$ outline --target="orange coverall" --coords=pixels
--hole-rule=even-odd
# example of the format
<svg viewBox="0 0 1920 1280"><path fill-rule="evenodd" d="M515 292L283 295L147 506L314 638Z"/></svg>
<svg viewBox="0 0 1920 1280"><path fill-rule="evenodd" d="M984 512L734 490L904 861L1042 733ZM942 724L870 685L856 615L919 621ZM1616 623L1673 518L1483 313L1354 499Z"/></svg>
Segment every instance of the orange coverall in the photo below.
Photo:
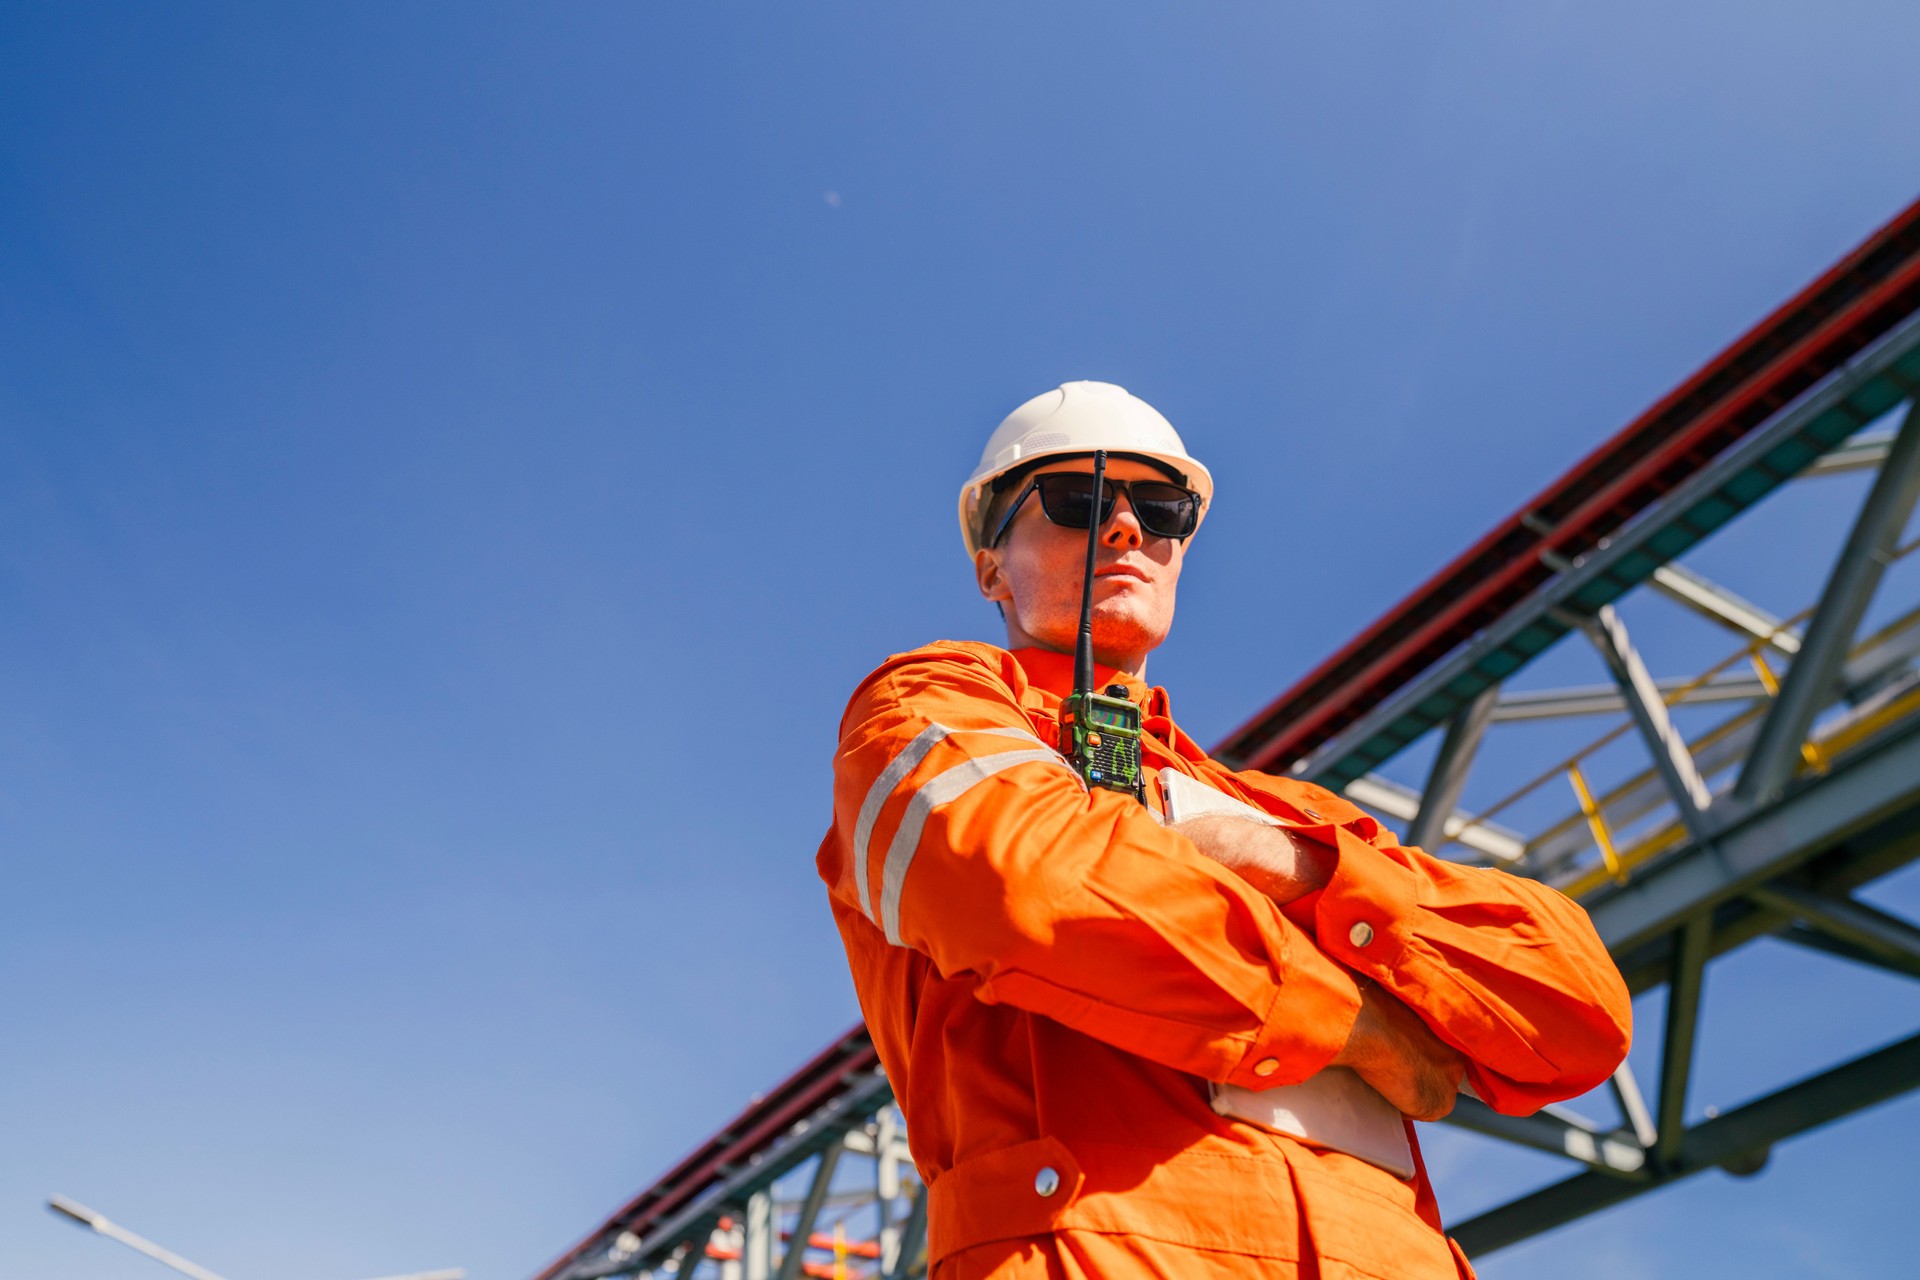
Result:
<svg viewBox="0 0 1920 1280"><path fill-rule="evenodd" d="M936 1280L979 1277L1310 1276L1412 1280L1473 1274L1442 1231L1424 1167L1411 1179L1213 1112L1204 1080L1259 1087L1299 1082L1329 1063L1346 1041L1359 1004L1356 974L1378 981L1467 1057L1470 1085L1495 1110L1522 1115L1602 1083L1626 1053L1630 1012L1624 984L1580 907L1535 881L1430 858L1337 795L1307 783L1218 766L1172 723L1165 691L1101 668L1099 686L1122 682L1144 711L1143 764L1196 776L1337 852L1327 888L1282 909L1122 793L1087 789L1056 751L1058 702L1071 686L1071 658L1050 652L944 641L888 660L859 686L844 717L835 765L834 822L817 855L867 1025L908 1122L911 1150L929 1189L929 1255Z"/></svg>

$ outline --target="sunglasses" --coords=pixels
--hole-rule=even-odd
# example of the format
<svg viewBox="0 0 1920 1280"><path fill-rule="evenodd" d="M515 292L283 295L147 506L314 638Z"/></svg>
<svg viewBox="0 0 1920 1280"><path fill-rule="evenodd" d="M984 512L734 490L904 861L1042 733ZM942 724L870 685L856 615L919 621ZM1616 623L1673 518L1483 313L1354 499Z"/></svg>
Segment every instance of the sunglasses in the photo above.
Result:
<svg viewBox="0 0 1920 1280"><path fill-rule="evenodd" d="M1199 521L1201 498L1196 491L1165 481L1120 481L1105 478L1098 523L1103 526L1113 513L1118 492L1125 492L1144 533L1158 537L1184 539L1193 533ZM1052 524L1081 531L1090 527L1093 501L1093 475L1085 473L1053 472L1034 476L1012 503L985 546L996 547L1027 498L1038 490L1044 515Z"/></svg>

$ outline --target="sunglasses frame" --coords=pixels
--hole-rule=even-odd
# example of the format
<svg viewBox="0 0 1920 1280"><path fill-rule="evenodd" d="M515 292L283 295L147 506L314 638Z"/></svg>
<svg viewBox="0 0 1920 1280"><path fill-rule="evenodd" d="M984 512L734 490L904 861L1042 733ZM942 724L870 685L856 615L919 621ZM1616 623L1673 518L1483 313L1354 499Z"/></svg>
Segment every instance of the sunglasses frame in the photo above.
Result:
<svg viewBox="0 0 1920 1280"><path fill-rule="evenodd" d="M1143 532L1151 536L1184 541L1197 529L1202 497L1197 491L1169 480L1124 481L1106 477L1103 482L1103 498L1107 513L1097 521L1103 527L1117 508L1116 491L1125 493ZM1183 534L1161 533L1148 528L1132 491L1134 484L1163 485L1184 492L1190 500L1191 525ZM992 548L998 545L1026 500L1048 480L1081 477L1091 481L1091 474L1078 472L1045 472L1033 475L1009 507L985 547ZM1068 529L1084 529L1089 526L1071 524L1058 520L1046 506L1045 495L1042 491L1042 511L1049 522Z"/></svg>

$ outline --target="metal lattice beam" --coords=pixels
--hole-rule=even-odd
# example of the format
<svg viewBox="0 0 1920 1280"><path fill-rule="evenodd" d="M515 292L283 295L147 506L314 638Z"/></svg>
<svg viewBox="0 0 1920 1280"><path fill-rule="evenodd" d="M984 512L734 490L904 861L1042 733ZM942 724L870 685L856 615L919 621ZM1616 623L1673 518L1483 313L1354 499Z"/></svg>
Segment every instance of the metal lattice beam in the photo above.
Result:
<svg viewBox="0 0 1920 1280"><path fill-rule="evenodd" d="M1920 314L1899 323L1837 374L1680 483L1654 508L1560 573L1454 653L1403 686L1310 755L1295 773L1334 788L1385 761L1449 716L1490 683L1505 680L1559 640L1582 617L1590 617L1792 477L1832 446L1907 398L1906 384L1920 378Z"/></svg>
<svg viewBox="0 0 1920 1280"><path fill-rule="evenodd" d="M1688 1129L1675 1159L1642 1181L1589 1172L1558 1183L1448 1229L1468 1254L1477 1257L1700 1172L1725 1165L1750 1172L1774 1144L1910 1091L1920 1076L1920 1035L1890 1045Z"/></svg>

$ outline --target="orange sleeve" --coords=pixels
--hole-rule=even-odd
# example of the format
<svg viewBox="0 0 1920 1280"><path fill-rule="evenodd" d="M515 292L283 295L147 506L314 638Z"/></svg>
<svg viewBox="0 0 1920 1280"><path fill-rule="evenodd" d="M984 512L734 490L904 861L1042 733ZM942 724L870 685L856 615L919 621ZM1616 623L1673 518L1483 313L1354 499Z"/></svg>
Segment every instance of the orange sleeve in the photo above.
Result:
<svg viewBox="0 0 1920 1280"><path fill-rule="evenodd" d="M894 658L864 683L849 706L835 763L835 828L819 863L833 896L859 912L894 945L917 949L944 975L972 974L979 998L1042 1015L1124 1050L1207 1079L1262 1087L1305 1079L1343 1047L1359 1005L1356 983L1265 898L1122 793L1088 790L1051 744L1038 737L1006 678L984 659L936 648Z"/></svg>
<svg viewBox="0 0 1920 1280"><path fill-rule="evenodd" d="M1236 775L1243 786L1279 800L1299 834L1335 848L1337 865L1325 889L1287 907L1288 917L1311 931L1324 954L1373 979L1422 1016L1435 1033L1469 1058L1468 1080L1483 1101L1504 1114L1528 1114L1549 1103L1579 1095L1605 1081L1625 1056L1631 1037L1631 1001L1617 968L1580 906L1547 885L1499 870L1466 867L1400 844L1393 831L1324 788L1255 774Z"/></svg>

